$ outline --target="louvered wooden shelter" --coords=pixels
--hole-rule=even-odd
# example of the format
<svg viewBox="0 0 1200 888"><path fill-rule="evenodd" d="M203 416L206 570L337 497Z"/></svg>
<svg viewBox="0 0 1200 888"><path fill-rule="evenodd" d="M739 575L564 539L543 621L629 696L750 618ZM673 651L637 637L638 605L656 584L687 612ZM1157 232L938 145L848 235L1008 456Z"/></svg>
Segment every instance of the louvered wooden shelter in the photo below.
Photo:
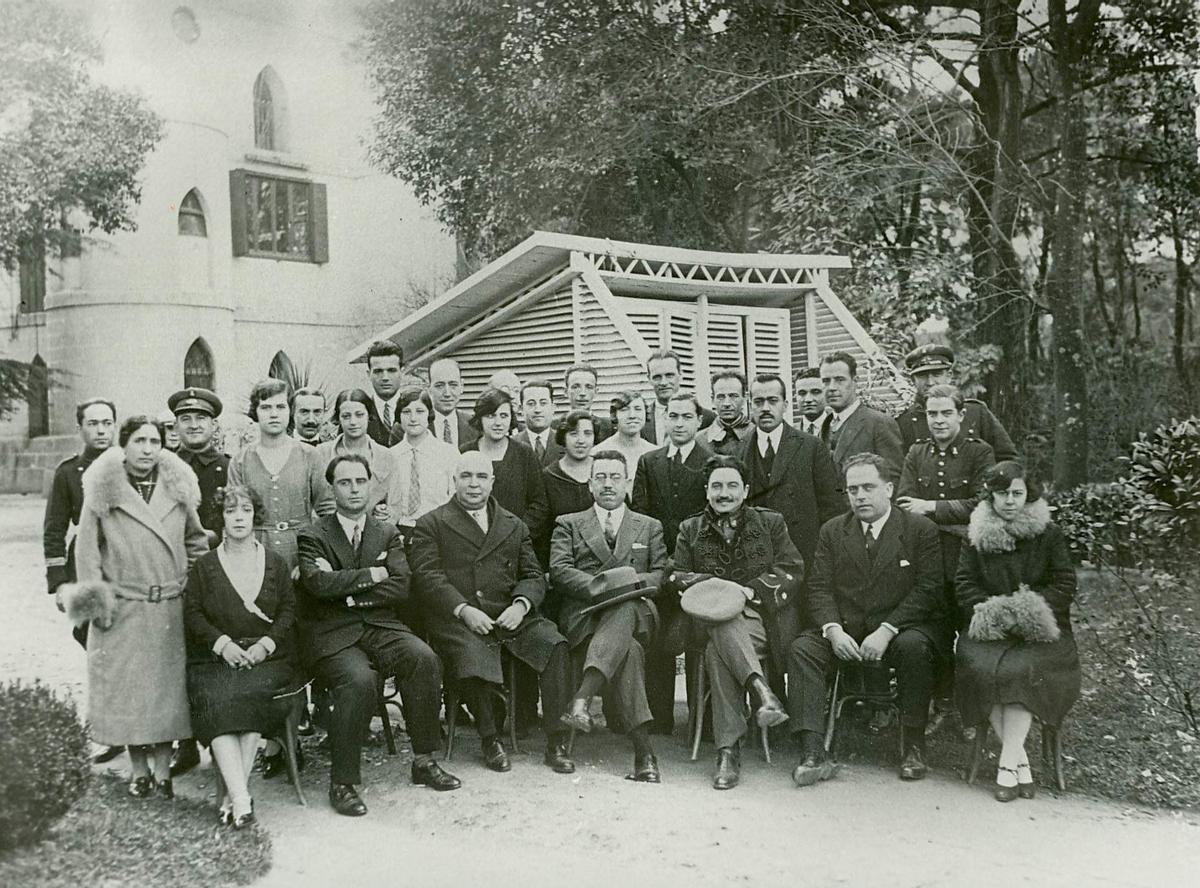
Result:
<svg viewBox="0 0 1200 888"><path fill-rule="evenodd" d="M632 243L536 231L529 238L422 308L354 348L348 356L352 362L362 361L370 342L387 337L403 347L408 367L426 367L438 357L453 357L462 369L465 405L471 404L494 371L512 368L522 380L545 378L554 380L560 407L565 401L561 389L563 371L572 363L587 362L599 370L597 406L625 388L651 395L643 368L650 352L667 347L681 355L683 383L709 404L709 374L730 367L748 374L775 371L790 382L801 367L818 365L821 355L844 349L865 365L869 357L895 377L895 369L830 288L829 270L850 267L849 258L835 255L737 254ZM885 380L871 389L875 397L900 408L900 394Z"/></svg>

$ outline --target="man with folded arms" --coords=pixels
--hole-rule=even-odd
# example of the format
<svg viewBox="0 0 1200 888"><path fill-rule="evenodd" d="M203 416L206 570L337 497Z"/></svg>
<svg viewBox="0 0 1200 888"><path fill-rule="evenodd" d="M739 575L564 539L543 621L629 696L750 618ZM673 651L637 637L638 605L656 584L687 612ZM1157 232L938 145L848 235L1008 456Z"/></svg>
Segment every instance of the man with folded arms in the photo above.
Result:
<svg viewBox="0 0 1200 888"><path fill-rule="evenodd" d="M660 783L659 768L646 731L652 720L645 689L645 647L650 643L658 616L653 602L636 594L657 595L667 557L661 522L624 506L629 479L625 457L617 451L603 450L594 455L589 485L594 501L593 509L558 517L552 536L550 555L550 579L562 599L558 622L583 676L562 722L586 733L592 727L587 705L591 697L607 688L609 700L627 728L634 747L634 781Z"/></svg>
<svg viewBox="0 0 1200 888"><path fill-rule="evenodd" d="M803 576L803 559L790 539L784 518L777 512L745 506L748 489L745 468L736 457L716 455L705 463L707 505L703 512L681 522L673 557L674 568L667 582L668 589L679 592L717 577L720 592L731 587L746 599L737 601L734 615L718 622L691 611L693 625L708 635L703 657L712 691L713 733L718 755L713 785L718 791L735 787L740 779L740 745L747 728L743 712L747 691L759 701L755 722L765 729L782 723L789 717L767 681L763 660L781 672L788 643L797 631L796 592Z"/></svg>
<svg viewBox="0 0 1200 888"><path fill-rule="evenodd" d="M844 479L851 512L823 524L807 589L807 611L815 628L804 633L792 643L789 655L789 706L793 727L800 735L802 760L792 774L797 785L806 786L832 777L835 769L823 746L827 681L839 663L860 664L865 670L896 668L905 750L898 776L909 781L925 777L924 735L939 657L948 653L954 622L942 599L943 572L937 527L928 519L892 506L893 483L888 481L890 466L882 456L861 452L846 459Z"/></svg>
<svg viewBox="0 0 1200 888"><path fill-rule="evenodd" d="M477 450L462 453L454 469L455 495L448 503L420 517L415 524L410 560L418 579L424 619L432 644L440 653L475 718L486 766L502 773L512 767L497 733L493 704L497 689L503 682L501 649L538 672L547 745L544 762L558 773L574 773L574 764L566 750L568 730L559 719L567 707L567 643L550 621L534 611L546 594L546 581L524 521L498 505L491 496L494 479L492 461Z"/></svg>
<svg viewBox="0 0 1200 888"><path fill-rule="evenodd" d="M358 817L368 812L354 785L361 783L361 747L377 705L378 685L385 676L394 675L403 700L407 731L413 746L412 781L442 791L457 789L461 781L442 770L432 757L440 742L441 663L432 649L398 618L397 609L409 601L411 575L398 529L368 515L366 508L371 472L367 459L357 454L336 455L327 468L326 479L333 489L337 512L320 518L299 533L300 605L301 637L316 679L328 689L332 705L328 725L332 756L330 802L339 814Z"/></svg>

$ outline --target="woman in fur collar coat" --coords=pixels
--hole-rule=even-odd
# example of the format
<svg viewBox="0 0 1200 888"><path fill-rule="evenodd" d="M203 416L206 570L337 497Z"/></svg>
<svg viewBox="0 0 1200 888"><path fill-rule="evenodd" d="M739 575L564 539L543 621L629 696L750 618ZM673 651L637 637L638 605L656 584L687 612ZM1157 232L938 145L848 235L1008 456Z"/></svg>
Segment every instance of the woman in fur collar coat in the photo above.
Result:
<svg viewBox="0 0 1200 888"><path fill-rule="evenodd" d="M965 724L976 725L988 721L1002 741L995 797L1002 801L1034 795L1033 783L1024 743L1034 716L1044 724L1058 726L1080 694L1080 666L1070 624L1070 609L1076 588L1076 576L1064 535L1053 522L1038 485L1017 462L1005 461L991 468L984 478L985 497L973 511L968 528L968 545L963 548L955 580L961 630L957 647L956 699Z"/></svg>
<svg viewBox="0 0 1200 888"><path fill-rule="evenodd" d="M148 416L133 416L121 423L117 446L96 459L83 476L84 497L76 545L78 586L64 595L64 607L75 621L92 621L87 652L89 685L88 712L93 738L104 745L129 747L132 775L131 794L172 796L169 771L172 741L192 737L186 686L186 648L182 591L190 562L208 550L207 537L197 515L200 493L195 473L178 457L163 449L163 428Z"/></svg>

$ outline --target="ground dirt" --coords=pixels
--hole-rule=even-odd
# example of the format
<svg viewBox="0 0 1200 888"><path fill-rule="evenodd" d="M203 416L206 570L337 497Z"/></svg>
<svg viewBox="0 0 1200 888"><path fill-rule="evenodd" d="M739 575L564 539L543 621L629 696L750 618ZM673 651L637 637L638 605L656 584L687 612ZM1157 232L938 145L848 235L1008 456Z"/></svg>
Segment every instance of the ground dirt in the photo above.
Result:
<svg viewBox="0 0 1200 888"><path fill-rule="evenodd" d="M310 805L301 808L287 783L255 777L252 787L260 820L272 839L275 860L261 887L392 885L449 886L483 881L493 886L673 886L886 884L890 886L1144 886L1200 884L1200 824L1194 815L1152 812L1043 789L1036 800L997 804L985 785L969 787L954 773L936 768L924 783L902 784L891 769L870 764L850 764L831 782L800 791L790 783L791 751L778 748L770 766L755 748L744 752L743 785L730 792L710 789L711 747L702 747L700 761L689 762L681 728L673 738L656 738L664 782L658 787L624 781L632 756L624 739L599 731L576 742L577 774L557 776L541 764L540 736L533 735L507 775L484 770L469 728L460 727L460 743L447 768L464 780L461 790L440 795L409 784L407 750L392 758L377 746L368 750L365 764L367 817L353 820L335 815L324 798L328 764L311 740L303 783ZM0 594L6 618L0 622L0 677L42 678L84 700L84 657L44 589L40 543L41 499L0 496ZM177 791L202 800L212 793L213 773L207 762L177 784Z"/></svg>

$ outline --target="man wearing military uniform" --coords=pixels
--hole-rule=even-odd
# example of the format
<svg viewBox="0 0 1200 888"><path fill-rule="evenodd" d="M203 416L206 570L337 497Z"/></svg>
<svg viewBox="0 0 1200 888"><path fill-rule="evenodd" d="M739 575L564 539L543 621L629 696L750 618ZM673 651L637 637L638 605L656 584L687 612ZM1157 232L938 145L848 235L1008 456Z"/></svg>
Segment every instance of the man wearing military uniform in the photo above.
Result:
<svg viewBox="0 0 1200 888"><path fill-rule="evenodd" d="M182 443L178 455L197 474L201 495L199 514L201 524L209 534L210 544L214 547L219 544L222 536L223 517L215 499L216 491L227 484L229 457L215 447L216 420L222 412L222 403L216 394L206 388L190 387L173 394L168 400L168 406L175 418Z"/></svg>
<svg viewBox="0 0 1200 888"><path fill-rule="evenodd" d="M83 498L82 485L83 473L99 455L112 445L115 435L115 408L112 402L102 398L94 398L81 402L76 409L78 429L83 445L82 452L61 462L56 468L46 506L43 531L43 547L46 569L48 592L53 596L62 584L75 581L74 540L68 547L67 536L70 526L78 525ZM73 634L80 645L86 647L87 623L74 629Z"/></svg>
<svg viewBox="0 0 1200 888"><path fill-rule="evenodd" d="M917 441L928 441L930 437L925 414L924 393L930 386L953 384L952 372L955 362L954 352L948 346L930 343L910 351L905 359L905 364L916 389L914 403L897 417L905 452ZM982 440L992 447L996 461L1015 460L1017 456L1015 445L1002 424L982 400L967 398L964 402L964 417L962 421L962 431L966 437Z"/></svg>

